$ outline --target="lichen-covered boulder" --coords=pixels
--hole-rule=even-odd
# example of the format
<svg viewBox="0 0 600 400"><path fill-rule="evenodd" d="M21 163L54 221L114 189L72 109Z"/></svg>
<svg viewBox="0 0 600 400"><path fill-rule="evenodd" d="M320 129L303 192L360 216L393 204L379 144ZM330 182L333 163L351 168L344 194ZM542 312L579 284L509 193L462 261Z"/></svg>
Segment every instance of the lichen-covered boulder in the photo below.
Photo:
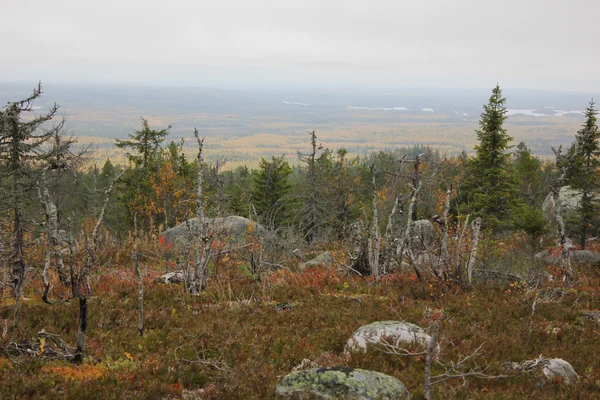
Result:
<svg viewBox="0 0 600 400"><path fill-rule="evenodd" d="M265 237L267 233L266 229L255 222L243 217L237 216L230 216L221 218L205 218L205 229L213 235L215 239L231 245L232 246L237 246L245 244L252 236ZM189 244L190 230L192 238L196 236L200 228L200 223L197 218L193 218L185 222L163 232L160 237L161 243L168 247L184 248Z"/></svg>
<svg viewBox="0 0 600 400"><path fill-rule="evenodd" d="M551 380L559 380L565 383L570 384L577 382L578 376L571 364L564 360L560 358L553 358L551 359L547 359L544 365L543 369L543 373L545 377Z"/></svg>
<svg viewBox="0 0 600 400"><path fill-rule="evenodd" d="M582 198L582 194L581 191L574 189L569 186L562 186L559 191L559 199L561 206L561 210L563 214L563 217L572 213L577 212ZM554 219L554 212L556 205L552 193L549 193L542 204L542 209L546 218L552 222Z"/></svg>
<svg viewBox="0 0 600 400"><path fill-rule="evenodd" d="M359 351L366 352L369 345L376 345L381 343L384 339L389 343L396 345L400 347L413 346L424 348L427 342L431 337L420 327L411 323L399 321L379 321L361 327L356 331L348 341L346 347L346 351Z"/></svg>
<svg viewBox="0 0 600 400"><path fill-rule="evenodd" d="M410 395L404 384L395 378L378 372L358 369L334 367L335 368L315 368L307 370L293 372L284 377L276 389L277 394L284 398L291 399L337 399L360 400L383 400L392 399L397 400L410 399Z"/></svg>
<svg viewBox="0 0 600 400"><path fill-rule="evenodd" d="M332 252L327 251L320 254L314 258L306 262L300 264L298 268L302 271L308 268L319 266L329 268L333 266L335 261Z"/></svg>

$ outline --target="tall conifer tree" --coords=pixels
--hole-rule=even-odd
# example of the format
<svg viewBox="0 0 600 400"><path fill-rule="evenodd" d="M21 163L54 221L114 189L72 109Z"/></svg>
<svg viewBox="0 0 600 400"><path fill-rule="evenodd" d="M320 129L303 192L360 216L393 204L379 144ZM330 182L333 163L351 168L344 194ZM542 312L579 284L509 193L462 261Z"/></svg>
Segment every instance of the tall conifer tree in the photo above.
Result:
<svg viewBox="0 0 600 400"><path fill-rule="evenodd" d="M512 138L508 134L503 124L506 119L507 110L505 106L506 99L502 97L501 88L497 85L494 89L487 105L484 105L484 109L479 122L479 128L475 131L479 143L475 146L476 154L468 163L467 193L466 206L476 216L480 216L494 229L502 226L505 222L511 208L512 197L516 190L514 178L509 163L510 151Z"/></svg>
<svg viewBox="0 0 600 400"><path fill-rule="evenodd" d="M585 249L586 240L590 230L597 225L600 204L594 198L600 189L600 181L598 173L600 169L600 132L598 131L597 118L598 111L595 108L595 104L592 98L588 107L585 111L586 120L582 128L578 131L574 142L569 149L568 155L569 161L569 167L567 171L567 176L570 186L580 191L582 195L578 217L576 225L580 235L580 246Z"/></svg>

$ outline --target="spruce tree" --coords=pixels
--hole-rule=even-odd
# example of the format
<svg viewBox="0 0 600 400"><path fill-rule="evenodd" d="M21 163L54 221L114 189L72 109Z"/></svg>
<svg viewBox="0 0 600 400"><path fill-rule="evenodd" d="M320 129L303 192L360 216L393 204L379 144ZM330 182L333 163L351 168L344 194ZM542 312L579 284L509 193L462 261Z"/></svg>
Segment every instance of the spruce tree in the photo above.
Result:
<svg viewBox="0 0 600 400"><path fill-rule="evenodd" d="M252 193L252 202L257 214L263 223L272 228L276 228L290 221L290 204L289 195L291 187L287 177L293 172L283 155L279 157L273 157L268 161L262 158L259 164L259 170L254 179Z"/></svg>
<svg viewBox="0 0 600 400"><path fill-rule="evenodd" d="M585 123L576 135L575 141L569 149L568 154L569 166L567 172L567 178L571 187L580 191L582 195L579 211L579 215L575 225L577 226L580 236L580 245L584 250L587 237L591 228L597 226L598 216L600 209L600 204L594 200L600 187L600 181L598 173L600 166L600 150L599 135L597 121L597 116L598 112L595 108L595 104L593 98L584 113L586 119Z"/></svg>
<svg viewBox="0 0 600 400"><path fill-rule="evenodd" d="M35 109L33 102L41 96L42 92L41 84L38 85L30 96L18 101L8 103L0 112L0 170L2 174L0 182L0 225L10 225L11 231L7 238L0 237L0 241L7 243L6 248L0 245L0 260L6 256L11 273L11 284L16 302L14 326L17 325L20 301L23 296L24 282L26 274L26 263L27 241L25 233L31 225L24 213L24 207L33 191L36 176L39 171L36 167L40 162L48 159L53 153L47 147L47 143L62 130L63 122L50 129L43 129L45 124L52 120L58 111L58 107L55 103L46 114L25 117L26 114L32 113Z"/></svg>
<svg viewBox="0 0 600 400"><path fill-rule="evenodd" d="M511 208L513 195L516 190L514 178L509 163L510 151L512 138L508 134L503 124L506 119L507 110L505 106L506 99L502 97L501 88L497 85L493 90L488 104L484 105L484 109L479 122L479 128L475 132L479 142L475 147L476 155L468 161L467 195L466 204L468 210L473 213L475 217L479 216L483 218L492 229L499 228L505 224Z"/></svg>

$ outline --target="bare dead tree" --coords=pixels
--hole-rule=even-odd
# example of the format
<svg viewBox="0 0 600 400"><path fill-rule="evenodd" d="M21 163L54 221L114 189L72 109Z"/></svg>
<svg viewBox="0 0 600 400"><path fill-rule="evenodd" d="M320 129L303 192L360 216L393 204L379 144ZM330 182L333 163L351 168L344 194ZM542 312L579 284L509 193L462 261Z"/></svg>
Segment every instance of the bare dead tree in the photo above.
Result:
<svg viewBox="0 0 600 400"><path fill-rule="evenodd" d="M450 201L452 193L452 184L446 193L446 198L444 206L443 220L436 220L441 226L442 233L440 253L438 260L437 267L438 276L442 276L447 278L448 274L449 261L448 252L448 218L450 206Z"/></svg>
<svg viewBox="0 0 600 400"><path fill-rule="evenodd" d="M83 361L86 343L87 319L87 301L86 297L82 296L80 298L80 311L79 324L77 338L77 347L76 352L74 356L73 361L77 363L82 363Z"/></svg>
<svg viewBox="0 0 600 400"><path fill-rule="evenodd" d="M193 230L191 223L187 220L189 246L188 250L185 278L185 287L187 292L197 297L206 288L208 269L208 264L210 257L210 250L214 236L209 231L205 219L203 207L203 197L202 188L204 176L203 146L204 138L200 138L198 130L194 128L194 134L196 138L198 146L197 160L198 162L198 176L196 196L196 216L198 221L198 225L195 236Z"/></svg>
<svg viewBox="0 0 600 400"><path fill-rule="evenodd" d="M45 164L42 168L36 183L39 200L44 210L45 218L46 244L47 248L46 253L46 259L42 276L44 287L44 292L42 299L47 303L51 303L48 299L48 293L50 289L50 285L47 276L50 267L51 259L54 258L55 267L61 284L65 285L69 285L69 277L64 263L61 244L64 240L59 233L59 210L58 205L51 195L47 175L50 171L60 172L72 170L85 159L85 156L88 152L89 146L84 148L76 154L71 151L71 147L76 141L72 136L65 139L59 131L55 131L53 137L52 148L48 156L45 160Z"/></svg>
<svg viewBox="0 0 600 400"><path fill-rule="evenodd" d="M439 339L439 326L436 321L432 327L432 336L427 340L424 351L416 352L400 347L399 343L394 343L384 339L379 346L378 349L384 353L396 356L413 357L417 357L421 358L425 355L425 372L423 378L423 386L425 399L431 400L433 386L454 379L463 379L474 378L490 380L499 379L509 377L506 375L489 375L486 372L490 366L478 366L477 364L470 366L474 358L478 355L483 345L481 345L473 352L469 355L460 357L458 361L443 362L439 357L441 346ZM444 372L437 375L433 375L434 368L441 368Z"/></svg>
<svg viewBox="0 0 600 400"><path fill-rule="evenodd" d="M368 249L369 255L369 263L371 274L377 282L379 279L379 261L380 255L381 235L379 229L379 225L377 199L376 174L376 168L374 164L371 166L372 182L372 196L373 218L369 241L369 245Z"/></svg>
<svg viewBox="0 0 600 400"><path fill-rule="evenodd" d="M480 216L473 221L472 226L472 242L471 253L468 261L466 271L467 269L467 274L468 284L471 285L472 283L472 276L476 260L478 247L480 236L480 232L482 221Z"/></svg>
<svg viewBox="0 0 600 400"><path fill-rule="evenodd" d="M412 188L413 191L411 201L408 210L407 223L403 239L401 240L401 244L398 246L396 254L399 260L399 264L402 265L402 260L405 252L407 255L411 266L414 270L419 280L423 279L422 275L414 257L413 248L413 227L414 215L416 208L417 197L423 182L419 182L418 186Z"/></svg>
<svg viewBox="0 0 600 400"><path fill-rule="evenodd" d="M138 325L138 331L141 337L144 335L144 322L143 299L143 283L142 276L139 264L139 254L136 249L134 253L134 261L135 271L137 276L138 282L138 308L139 312Z"/></svg>
<svg viewBox="0 0 600 400"><path fill-rule="evenodd" d="M10 217L12 228L8 259L11 271L12 285L15 303L13 327L17 326L20 308L20 302L23 297L24 281L26 269L25 253L26 246L24 233L26 229L27 222L23 215L23 206L27 193L31 187L27 182L31 180L32 171L31 164L47 157L47 153L44 148L44 144L51 139L54 134L62 129L64 121L49 129L40 129L48 122L53 119L59 109L55 103L46 114L34 116L30 119L23 119L21 114L35 111L33 102L43 94L40 82L31 95L19 101L8 103L6 107L0 111L0 161L6 173L2 180L7 184L6 200L2 204L6 209L2 211Z"/></svg>
<svg viewBox="0 0 600 400"><path fill-rule="evenodd" d="M388 222L385 233L384 240L383 258L384 258L383 267L383 274L388 273L393 270L396 263L396 250L401 239L398 234L400 229L401 224L400 220L403 214L403 196L396 187L397 193L392 210L388 218ZM397 182L404 168L404 162L406 158L406 154L399 160L399 166L397 172L393 174L392 188L397 186Z"/></svg>
<svg viewBox="0 0 600 400"><path fill-rule="evenodd" d="M569 250L567 246L568 239L566 233L565 225L562 215L562 204L560 200L560 188L567 182L567 162L566 158L562 153L562 146L557 149L552 148L556 158L556 164L562 174L551 184L552 196L554 203L554 217L557 227L558 242L557 244L561 252L561 258L560 263L561 267L565 272L564 279L565 283L573 282L574 278L574 274L571 263Z"/></svg>
<svg viewBox="0 0 600 400"><path fill-rule="evenodd" d="M126 171L126 168L114 177L108 187L104 192L104 199L93 229L90 236L83 228L82 235L85 243L84 250L84 260L83 265L76 272L73 260L71 260L70 268L71 276L72 298L79 297L81 293L81 287L85 284L88 295L92 294L89 282L89 276L91 272L96 265L97 255L100 245L100 235L101 229L109 203L117 182ZM73 248L74 240L70 236L69 245L72 258L73 256Z"/></svg>
<svg viewBox="0 0 600 400"><path fill-rule="evenodd" d="M458 239L458 243L455 251L453 263L454 263L454 271L455 279L460 280L462 276L463 272L462 265L462 258L464 241L469 224L470 214L468 214L465 219L460 235Z"/></svg>

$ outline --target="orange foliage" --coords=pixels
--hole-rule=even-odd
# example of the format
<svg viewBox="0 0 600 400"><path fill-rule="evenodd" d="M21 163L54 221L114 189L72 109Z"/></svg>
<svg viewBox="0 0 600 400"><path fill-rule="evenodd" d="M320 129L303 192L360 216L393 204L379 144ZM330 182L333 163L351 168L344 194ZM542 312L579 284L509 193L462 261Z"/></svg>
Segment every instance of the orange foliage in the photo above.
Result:
<svg viewBox="0 0 600 400"><path fill-rule="evenodd" d="M71 381L79 382L84 381L93 381L102 378L106 372L106 367L100 364L96 365L86 364L78 366L44 366L40 369L42 373L48 374Z"/></svg>

